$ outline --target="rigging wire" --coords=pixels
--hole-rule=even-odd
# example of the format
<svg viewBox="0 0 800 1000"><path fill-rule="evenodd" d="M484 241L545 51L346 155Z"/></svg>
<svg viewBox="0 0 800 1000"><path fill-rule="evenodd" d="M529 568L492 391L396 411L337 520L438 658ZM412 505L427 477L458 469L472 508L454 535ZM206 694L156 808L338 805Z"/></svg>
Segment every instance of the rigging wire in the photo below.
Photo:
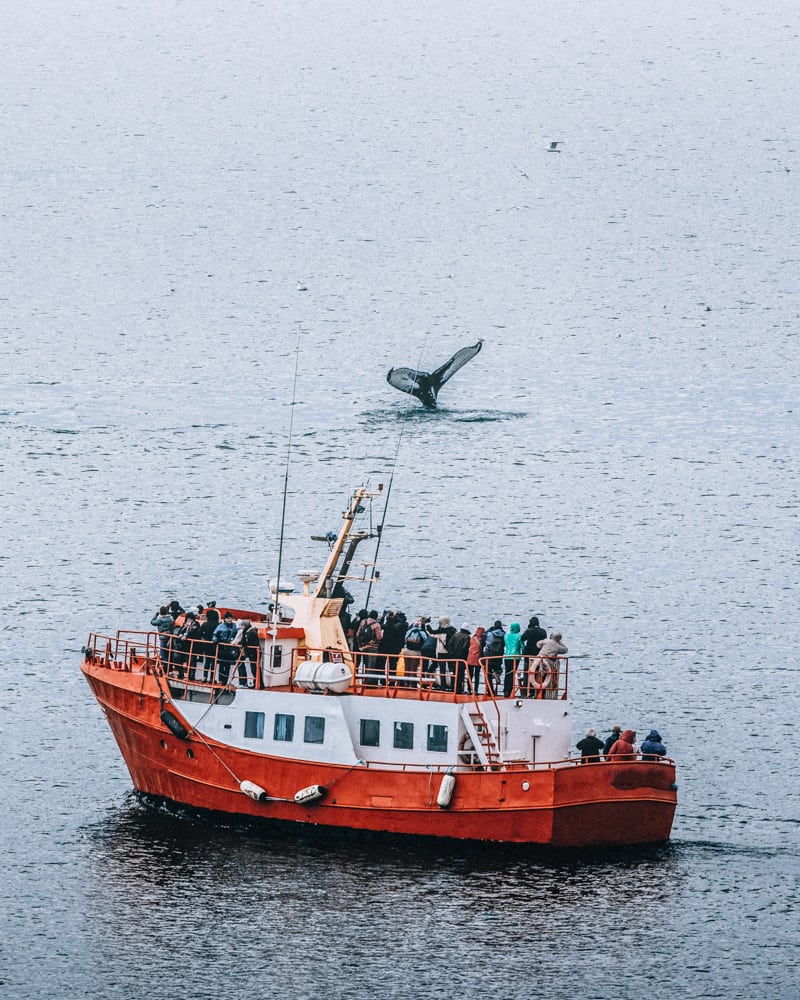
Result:
<svg viewBox="0 0 800 1000"><path fill-rule="evenodd" d="M277 570L276 589L273 603L272 620L272 632L273 644L276 635L279 610L279 601L281 589L281 574L285 527L289 472L293 430L294 408L296 404L296 391L299 363L299 351L302 327L299 327L295 353L295 367L293 380L289 427L283 493Z"/></svg>

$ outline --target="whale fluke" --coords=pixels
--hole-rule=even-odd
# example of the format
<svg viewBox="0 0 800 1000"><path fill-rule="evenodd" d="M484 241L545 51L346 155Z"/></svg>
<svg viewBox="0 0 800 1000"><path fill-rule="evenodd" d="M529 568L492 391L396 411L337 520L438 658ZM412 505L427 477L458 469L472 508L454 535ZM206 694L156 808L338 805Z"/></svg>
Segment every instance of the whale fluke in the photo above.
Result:
<svg viewBox="0 0 800 1000"><path fill-rule="evenodd" d="M387 380L390 385L419 399L424 406L431 409L436 409L438 392L448 380L481 350L483 341L479 340L475 345L465 347L456 352L450 359L432 373L422 372L405 367L391 368L387 375Z"/></svg>

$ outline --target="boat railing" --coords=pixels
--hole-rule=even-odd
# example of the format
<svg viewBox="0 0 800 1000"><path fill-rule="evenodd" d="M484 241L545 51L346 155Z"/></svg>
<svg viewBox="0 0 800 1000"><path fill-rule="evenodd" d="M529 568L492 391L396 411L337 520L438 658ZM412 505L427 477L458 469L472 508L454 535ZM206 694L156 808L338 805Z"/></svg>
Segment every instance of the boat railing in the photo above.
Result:
<svg viewBox="0 0 800 1000"><path fill-rule="evenodd" d="M601 754L597 757L584 758L580 757L571 757L561 763L565 764L581 766L595 766L599 764L627 763L634 762L674 764L674 759L665 756L643 753L639 751L628 754L616 754L612 756Z"/></svg>
<svg viewBox="0 0 800 1000"><path fill-rule="evenodd" d="M495 659L483 657L476 666L457 659L431 659L418 656L300 647L286 652L285 684L299 691L308 690L296 682L297 667L308 660L336 660L347 663L353 675L349 689L352 693L424 700L489 701L496 704L503 691L505 664L498 667ZM196 639L190 640L159 632L122 630L113 636L91 633L84 649L86 659L109 668L132 672L158 673L169 678L172 684L205 685L210 687L247 686L259 689L273 684L265 666L263 672L261 648ZM520 698L563 699L567 698L568 658L560 656L549 663L546 671L539 671L538 657L516 657L508 660L510 696Z"/></svg>
<svg viewBox="0 0 800 1000"><path fill-rule="evenodd" d="M234 671L244 660L250 667L250 676L255 685L259 678L260 649L245 650L239 645L202 640L190 640L167 634L155 632L119 631L113 636L91 633L83 650L85 658L102 666L129 672L161 673L171 679L225 686L234 675Z"/></svg>
<svg viewBox="0 0 800 1000"><path fill-rule="evenodd" d="M114 669L133 672L138 671L149 672L158 655L158 633L150 632L119 632L114 636L91 633L83 650L86 660Z"/></svg>
<svg viewBox="0 0 800 1000"><path fill-rule="evenodd" d="M610 764L623 763L637 765L657 764L675 768L675 759L667 757L651 760L640 753L601 760L591 764L583 763L579 758L565 758L553 760L541 760L533 761L521 759L517 760L500 759L496 762L488 765L488 770L500 770L506 773L525 773L569 770L578 767L598 766L606 767ZM370 769L415 772L422 771L443 774L453 771L453 762L431 763L387 761L364 761L362 766ZM478 761L476 755L473 760L461 757L456 767L456 773L483 772L487 770L487 765Z"/></svg>
<svg viewBox="0 0 800 1000"><path fill-rule="evenodd" d="M482 657L477 666L469 666L465 661L456 659L433 659L417 656L357 652L352 654L355 667L354 684L359 693L374 693L376 688L382 688L389 696L398 696L402 691L416 690L423 699L435 695L439 701L443 694L464 695L496 699L504 689L506 668L504 663L498 668L495 658ZM543 668L540 663L541 657L509 657L509 682L510 696L551 700L567 699L569 661L567 657L552 658Z"/></svg>

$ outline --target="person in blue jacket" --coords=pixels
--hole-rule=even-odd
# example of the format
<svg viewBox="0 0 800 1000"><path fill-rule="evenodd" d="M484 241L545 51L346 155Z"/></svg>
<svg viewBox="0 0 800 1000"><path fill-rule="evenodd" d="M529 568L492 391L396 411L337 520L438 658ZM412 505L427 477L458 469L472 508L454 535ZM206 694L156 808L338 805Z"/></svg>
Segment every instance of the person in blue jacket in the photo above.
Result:
<svg viewBox="0 0 800 1000"><path fill-rule="evenodd" d="M505 651L505 631L499 618L491 628L484 633L484 649L483 654L486 660L487 670L487 680L492 694L497 694L501 675L503 668L503 658Z"/></svg>
<svg viewBox="0 0 800 1000"><path fill-rule="evenodd" d="M230 646L237 633L237 627L234 622L232 614L228 611L224 616L223 621L218 624L214 631L212 639L216 646L216 651L219 673L219 682L223 685L227 685L230 673L231 666L238 652Z"/></svg>
<svg viewBox="0 0 800 1000"><path fill-rule="evenodd" d="M642 743L640 747L640 751L644 760L656 760L667 755L666 746L661 742L661 736L657 730L651 729L647 737Z"/></svg>

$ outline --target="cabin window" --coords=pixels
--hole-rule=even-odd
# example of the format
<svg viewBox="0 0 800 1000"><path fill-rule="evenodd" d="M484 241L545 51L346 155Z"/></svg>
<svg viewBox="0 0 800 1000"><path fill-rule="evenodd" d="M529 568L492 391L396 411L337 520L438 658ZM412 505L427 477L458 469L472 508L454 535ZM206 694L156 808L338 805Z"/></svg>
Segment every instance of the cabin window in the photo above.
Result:
<svg viewBox="0 0 800 1000"><path fill-rule="evenodd" d="M274 740L281 741L292 742L294 733L294 716L285 714L276 714L274 726Z"/></svg>
<svg viewBox="0 0 800 1000"><path fill-rule="evenodd" d="M405 722L394 722L394 738L393 742L394 748L401 749L413 749L413 741L414 727L413 723Z"/></svg>
<svg viewBox="0 0 800 1000"><path fill-rule="evenodd" d="M265 714L262 712L254 712L246 711L245 716L244 737L251 739L264 739Z"/></svg>
<svg viewBox="0 0 800 1000"><path fill-rule="evenodd" d="M360 722L360 745L371 747L378 747L380 742L380 724L379 720L363 719Z"/></svg>
<svg viewBox="0 0 800 1000"><path fill-rule="evenodd" d="M427 730L427 747L428 751L441 752L446 752L448 748L448 727L444 725L428 725Z"/></svg>
<svg viewBox="0 0 800 1000"><path fill-rule="evenodd" d="M305 718L304 731L304 742L309 743L320 744L324 742L324 737L325 721L324 717L316 717L310 716Z"/></svg>

